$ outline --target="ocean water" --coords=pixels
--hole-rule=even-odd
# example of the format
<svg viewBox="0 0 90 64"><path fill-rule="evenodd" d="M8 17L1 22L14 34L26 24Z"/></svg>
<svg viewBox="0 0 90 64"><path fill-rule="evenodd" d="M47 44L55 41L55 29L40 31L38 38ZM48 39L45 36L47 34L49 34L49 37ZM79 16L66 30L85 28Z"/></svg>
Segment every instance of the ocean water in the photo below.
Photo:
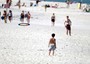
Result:
<svg viewBox="0 0 90 64"><path fill-rule="evenodd" d="M90 4L90 0L70 0L73 2L80 2ZM50 1L61 2L65 2L67 0L44 0L46 1Z"/></svg>

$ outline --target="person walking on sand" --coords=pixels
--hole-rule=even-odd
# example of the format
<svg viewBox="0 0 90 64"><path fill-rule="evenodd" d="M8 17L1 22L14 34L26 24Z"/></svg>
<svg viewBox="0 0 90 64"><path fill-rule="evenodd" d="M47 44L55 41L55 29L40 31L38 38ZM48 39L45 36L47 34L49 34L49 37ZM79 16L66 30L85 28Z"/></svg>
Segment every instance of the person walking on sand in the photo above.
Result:
<svg viewBox="0 0 90 64"><path fill-rule="evenodd" d="M71 37L71 23L72 23L70 19L69 20L69 16L66 16L66 21L64 23L66 29L66 33L68 36L68 32Z"/></svg>
<svg viewBox="0 0 90 64"><path fill-rule="evenodd" d="M8 18L11 23L12 17L12 12L13 11L9 10L8 17Z"/></svg>
<svg viewBox="0 0 90 64"><path fill-rule="evenodd" d="M45 7L45 13L47 10L47 5L43 6Z"/></svg>
<svg viewBox="0 0 90 64"><path fill-rule="evenodd" d="M25 17L24 12L23 10L20 16L21 23L22 22L24 22L24 15Z"/></svg>
<svg viewBox="0 0 90 64"><path fill-rule="evenodd" d="M55 14L53 12L53 15L51 16L51 20L53 27L55 24Z"/></svg>
<svg viewBox="0 0 90 64"><path fill-rule="evenodd" d="M30 23L30 19L31 15L29 11L28 11L27 15L27 19L28 25Z"/></svg>
<svg viewBox="0 0 90 64"><path fill-rule="evenodd" d="M6 24L7 22L7 13L5 9L3 13L3 18L5 22Z"/></svg>
<svg viewBox="0 0 90 64"><path fill-rule="evenodd" d="M68 9L70 6L70 0L66 0L67 6Z"/></svg>
<svg viewBox="0 0 90 64"><path fill-rule="evenodd" d="M52 55L54 55L54 52L56 48L56 39L54 38L55 36L54 32L51 36L52 36L52 37L49 42L48 47L50 47L49 50L49 56L51 53L51 51L53 51Z"/></svg>
<svg viewBox="0 0 90 64"><path fill-rule="evenodd" d="M19 0L17 4L20 10L21 6L21 0Z"/></svg>

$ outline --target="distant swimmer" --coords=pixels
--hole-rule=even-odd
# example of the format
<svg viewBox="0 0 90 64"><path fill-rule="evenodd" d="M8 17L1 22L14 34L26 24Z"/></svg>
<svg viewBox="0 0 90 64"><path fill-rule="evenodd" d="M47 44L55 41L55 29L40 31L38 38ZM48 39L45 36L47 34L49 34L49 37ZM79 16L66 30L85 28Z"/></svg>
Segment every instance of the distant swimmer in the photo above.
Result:
<svg viewBox="0 0 90 64"><path fill-rule="evenodd" d="M68 36L68 32L71 37L71 23L72 23L70 19L69 20L69 16L66 16L66 21L64 23L66 29L66 33Z"/></svg>

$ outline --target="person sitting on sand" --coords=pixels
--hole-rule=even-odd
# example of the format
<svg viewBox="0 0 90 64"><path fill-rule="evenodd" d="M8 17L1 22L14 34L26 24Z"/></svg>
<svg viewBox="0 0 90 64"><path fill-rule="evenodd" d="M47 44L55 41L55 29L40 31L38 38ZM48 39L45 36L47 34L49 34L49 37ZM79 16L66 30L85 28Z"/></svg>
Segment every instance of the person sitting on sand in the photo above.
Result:
<svg viewBox="0 0 90 64"><path fill-rule="evenodd" d="M20 10L21 6L21 1L19 0L15 6L18 6Z"/></svg>
<svg viewBox="0 0 90 64"><path fill-rule="evenodd" d="M30 2L30 7L32 7L33 6L33 2Z"/></svg>
<svg viewBox="0 0 90 64"><path fill-rule="evenodd" d="M26 4L24 3L23 2L22 6L26 7Z"/></svg>
<svg viewBox="0 0 90 64"><path fill-rule="evenodd" d="M66 16L66 22L65 20L64 24L66 28L66 33L68 36L68 31L70 36L71 36L71 23L72 23L70 19L69 20L69 16Z"/></svg>
<svg viewBox="0 0 90 64"><path fill-rule="evenodd" d="M36 0L36 4L37 6L40 1L38 0Z"/></svg>
<svg viewBox="0 0 90 64"><path fill-rule="evenodd" d="M56 48L56 39L54 38L55 36L54 32L51 36L52 36L52 37L49 42L48 47L50 47L49 52L49 56L51 53L51 51L53 51L52 55L54 55L54 51Z"/></svg>
<svg viewBox="0 0 90 64"><path fill-rule="evenodd" d="M53 8L58 8L58 4L56 4L51 7Z"/></svg>

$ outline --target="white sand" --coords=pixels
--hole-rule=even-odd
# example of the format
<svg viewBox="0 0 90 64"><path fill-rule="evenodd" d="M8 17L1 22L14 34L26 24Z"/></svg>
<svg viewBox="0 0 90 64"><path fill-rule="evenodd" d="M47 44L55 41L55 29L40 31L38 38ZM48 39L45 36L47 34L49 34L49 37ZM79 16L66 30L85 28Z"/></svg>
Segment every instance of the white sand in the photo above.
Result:
<svg viewBox="0 0 90 64"><path fill-rule="evenodd" d="M46 13L44 10L44 8L39 6L40 7L22 7L19 11L18 7L12 6L11 9L13 11L14 17L12 22L10 24L9 20L7 24L5 24L3 20L0 19L0 64L90 64L90 13L82 12L82 10L77 9L77 4L72 4L72 5L69 9L65 8L57 8L59 9L52 8L48 8ZM19 16L22 10L29 11L30 11L31 14L33 18L31 18L31 25L29 26L18 26L19 22L20 24ZM55 39L56 37L57 48L55 52L55 56L48 56L48 43L52 33L55 33L56 35ZM67 15L69 15L71 20L72 20L72 36L67 36L65 33L64 21ZM54 27L51 26L51 24L50 17L51 17L53 12L55 13L56 17L56 23ZM41 2L40 5L44 4L46 2ZM1 9L0 7L0 11L3 12L4 9ZM64 7L65 6L64 3L62 3ZM51 4L50 1L49 4ZM26 20L25 21L26 23Z"/></svg>

